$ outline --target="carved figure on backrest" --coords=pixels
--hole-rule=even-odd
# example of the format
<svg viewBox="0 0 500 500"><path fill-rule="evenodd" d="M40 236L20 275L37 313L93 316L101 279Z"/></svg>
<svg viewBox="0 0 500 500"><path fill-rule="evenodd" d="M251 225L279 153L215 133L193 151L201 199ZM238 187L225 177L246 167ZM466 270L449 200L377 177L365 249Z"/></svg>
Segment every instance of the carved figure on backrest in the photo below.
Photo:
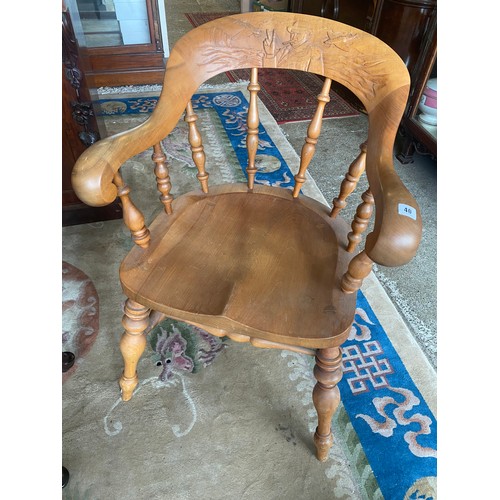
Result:
<svg viewBox="0 0 500 500"><path fill-rule="evenodd" d="M281 47L276 50L276 39L275 30L266 30L266 37L263 44L266 59L274 59L274 66L287 66L287 62L290 57L298 58L304 61L304 65L303 70L308 71L313 62L323 66L322 55L322 51L310 43L312 38L312 31L306 27L299 26L296 22L287 28L287 31L290 35L289 40L283 43Z"/></svg>

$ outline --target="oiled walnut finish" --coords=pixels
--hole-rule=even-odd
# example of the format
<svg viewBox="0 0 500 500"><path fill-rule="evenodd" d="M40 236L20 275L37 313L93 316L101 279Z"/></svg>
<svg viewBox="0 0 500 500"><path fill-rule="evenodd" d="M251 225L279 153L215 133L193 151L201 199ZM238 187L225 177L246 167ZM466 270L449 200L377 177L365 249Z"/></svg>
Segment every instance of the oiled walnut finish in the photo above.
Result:
<svg viewBox="0 0 500 500"><path fill-rule="evenodd" d="M421 237L421 220L418 206L393 169L393 148L396 131L408 98L409 78L405 65L393 50L368 33L327 19L290 13L260 12L224 17L197 27L177 42L168 61L162 94L150 118L135 129L101 140L83 153L73 171L73 185L79 197L89 205L104 206L120 196L126 206L125 218L136 244L120 265L120 281L127 299L123 323L125 330L121 344L125 367L120 382L123 400L129 399L138 381L136 368L148 330L165 316L195 325L217 336L227 336L236 342L248 342L257 347L285 349L316 356L314 375L317 381L312 398L318 414L318 426L314 436L318 460L326 460L332 443L331 418L341 400L337 385L342 376L341 345L350 333L356 306L356 292L375 263L391 266L403 265L415 255ZM325 76L325 85L318 99L318 109L305 129L305 143L294 190L260 185L258 181L258 79L258 68L281 68L308 71ZM346 86L362 101L369 115L369 138L348 172L335 207L342 208L364 170L369 181L351 228L335 210L299 193L320 136L322 114L331 80ZM203 145L190 99L202 83L220 72L251 67L247 139L249 184L208 186ZM153 146L156 180L165 208L146 229L143 217L132 204L118 170L124 161ZM183 116L189 125L189 140L202 188L171 199L168 169L159 143L171 132ZM374 227L362 246L361 235L375 206ZM359 255L354 253L354 246L361 246Z"/></svg>

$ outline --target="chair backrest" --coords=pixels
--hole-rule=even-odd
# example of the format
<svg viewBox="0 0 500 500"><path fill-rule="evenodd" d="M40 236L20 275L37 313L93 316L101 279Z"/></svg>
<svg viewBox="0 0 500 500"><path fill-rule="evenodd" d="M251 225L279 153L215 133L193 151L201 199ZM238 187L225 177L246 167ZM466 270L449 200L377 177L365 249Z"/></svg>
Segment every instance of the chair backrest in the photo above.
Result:
<svg viewBox="0 0 500 500"><path fill-rule="evenodd" d="M363 103L368 113L369 129L366 150L366 172L376 208L374 231L367 237L365 248L371 259L382 264L392 266L404 264L414 256L420 240L421 226L418 205L402 183L393 166L393 148L397 130L407 102L410 81L407 69L400 57L382 41L364 31L321 17L281 12L256 12L223 17L207 23L189 32L177 42L168 59L163 87L157 106L149 119L135 129L101 141L87 150L75 165L73 183L76 192L84 202L97 206L111 203L117 196L116 175L120 166L129 158L157 144L172 131L187 108L189 114L191 97L204 82L217 74L234 69L253 68L250 86L249 135L247 142L250 151L257 138L258 116L256 116L257 72L259 68L278 68L307 71L326 77L323 95L323 102L327 99L330 80L335 80L351 90ZM313 118L308 133L314 139L319 133L323 103L320 96L317 116ZM250 189L253 184L251 158L249 163Z"/></svg>

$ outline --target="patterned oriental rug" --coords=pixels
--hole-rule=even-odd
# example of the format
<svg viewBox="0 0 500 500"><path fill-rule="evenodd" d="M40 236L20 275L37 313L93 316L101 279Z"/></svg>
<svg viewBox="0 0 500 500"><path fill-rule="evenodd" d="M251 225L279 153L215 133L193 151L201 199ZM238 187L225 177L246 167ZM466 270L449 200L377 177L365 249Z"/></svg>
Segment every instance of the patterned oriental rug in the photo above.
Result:
<svg viewBox="0 0 500 500"><path fill-rule="evenodd" d="M259 74L259 82L261 86L259 97L278 123L278 124L308 120L312 118L317 105L317 97L321 92L323 81L319 76L301 71L291 71L276 69L260 69ZM325 106L324 118L338 118L358 116L360 111L364 110L362 103L347 88L333 82L330 94L331 101ZM186 13L185 15L194 27L198 26L214 19L233 14L235 12L220 12L216 13ZM243 69L225 73L231 82L249 81L251 70ZM347 99L341 97L340 93L345 95Z"/></svg>
<svg viewBox="0 0 500 500"><path fill-rule="evenodd" d="M119 349L123 297L118 280L118 264L132 246L130 234L119 220L63 228L63 352L70 346L77 350L74 367L63 380L63 463L71 475L62 498L182 499L201 498L289 499L436 499L436 375L373 273L368 277L359 292L355 323L343 350L344 376L339 386L343 400L333 419L334 446L326 463L315 460L312 437L317 421L311 396L314 383L312 357L286 351L268 350L213 337L200 329L168 319L148 333L148 345L138 367L140 383L130 403L121 402L117 381L123 365ZM211 184L245 181L245 114L248 107L246 85L234 84L219 88L201 88L193 99L207 158ZM300 160L267 109L260 102L259 170L257 182L289 187ZM149 222L162 209L155 184L151 154L149 150L127 161L121 170L132 190L130 194ZM187 140L187 125L182 119L173 133L162 142L169 160L174 196L199 187ZM100 108L116 110L102 117L109 135L137 125L149 115L130 104L138 95L104 95ZM309 174L302 192L328 204ZM124 102L135 111L118 113Z"/></svg>

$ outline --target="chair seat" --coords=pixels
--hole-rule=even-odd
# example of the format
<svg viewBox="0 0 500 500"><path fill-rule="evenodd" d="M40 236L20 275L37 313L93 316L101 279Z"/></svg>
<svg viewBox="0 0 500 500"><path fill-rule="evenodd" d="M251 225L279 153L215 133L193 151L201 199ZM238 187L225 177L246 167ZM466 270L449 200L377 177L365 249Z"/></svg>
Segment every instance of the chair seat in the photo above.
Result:
<svg viewBox="0 0 500 500"><path fill-rule="evenodd" d="M352 256L345 251L349 227L340 217L331 220L328 207L302 195L294 199L289 190L257 185L251 193L244 183L212 187L208 195L198 191L185 194L173 201L173 215L160 214L150 226L151 240L147 250L135 246L123 261L120 270L120 277L124 293L132 300L175 319L224 332L247 335L253 338L311 348L331 347L343 341L354 317L356 294L345 294L340 289L340 281Z"/></svg>

